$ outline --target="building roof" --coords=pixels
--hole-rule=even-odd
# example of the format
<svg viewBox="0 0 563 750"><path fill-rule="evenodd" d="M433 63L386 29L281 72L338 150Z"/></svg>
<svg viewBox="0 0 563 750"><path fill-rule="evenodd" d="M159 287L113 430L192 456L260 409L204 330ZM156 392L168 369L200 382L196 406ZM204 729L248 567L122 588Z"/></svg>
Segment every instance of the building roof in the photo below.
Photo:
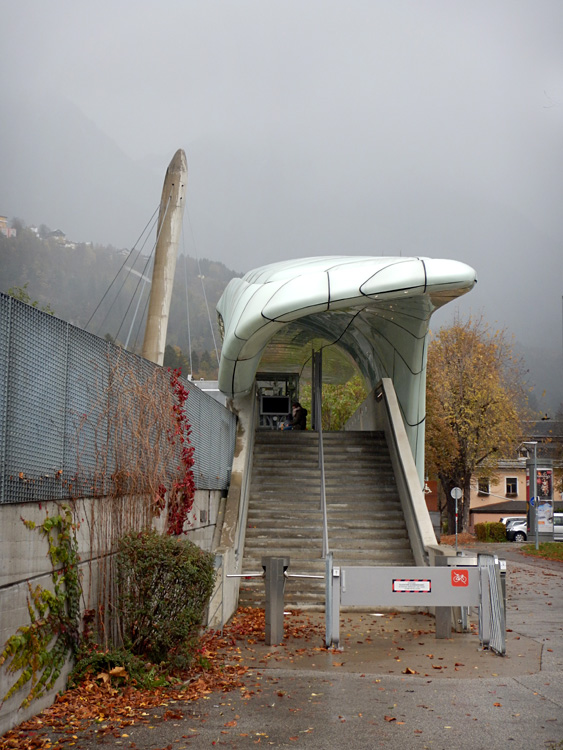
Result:
<svg viewBox="0 0 563 750"><path fill-rule="evenodd" d="M431 316L436 309L470 290L476 282L475 270L460 262L417 257L324 256L284 261L259 268L230 281L217 305L223 342L218 381L220 390L229 396L247 393L251 389L258 368L267 369L261 360L268 345L275 340L279 356L273 365L277 371L291 364L287 371L298 372L311 357L311 342L321 340L325 346L333 345L358 367L371 389L383 378L392 378L417 466L423 466L426 336ZM304 357L300 362L288 358L293 352Z"/></svg>
<svg viewBox="0 0 563 750"><path fill-rule="evenodd" d="M509 500L507 501L484 506L474 507L470 509L470 513L473 514L477 513L482 514L490 513L496 515L500 514L509 515L516 513L527 514L527 504L525 500ZM554 505L555 510L559 511L563 509L563 504L555 502Z"/></svg>

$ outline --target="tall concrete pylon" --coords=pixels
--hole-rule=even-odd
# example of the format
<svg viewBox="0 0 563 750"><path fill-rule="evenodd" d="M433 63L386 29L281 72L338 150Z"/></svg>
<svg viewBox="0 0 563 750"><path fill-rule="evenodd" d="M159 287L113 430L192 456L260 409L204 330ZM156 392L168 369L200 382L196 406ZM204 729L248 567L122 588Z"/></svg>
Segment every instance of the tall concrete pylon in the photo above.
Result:
<svg viewBox="0 0 563 750"><path fill-rule="evenodd" d="M164 358L168 321L177 256L183 218L187 180L187 162L185 152L180 148L175 154L168 167L164 181L157 228L157 242L146 326L142 352L143 357L162 366Z"/></svg>

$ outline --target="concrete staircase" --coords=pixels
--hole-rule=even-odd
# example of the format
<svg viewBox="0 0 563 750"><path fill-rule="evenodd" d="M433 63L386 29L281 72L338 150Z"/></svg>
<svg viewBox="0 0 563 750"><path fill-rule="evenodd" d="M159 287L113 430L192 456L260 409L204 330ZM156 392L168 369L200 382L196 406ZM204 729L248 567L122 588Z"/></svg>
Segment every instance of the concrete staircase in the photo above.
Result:
<svg viewBox="0 0 563 750"><path fill-rule="evenodd" d="M291 573L324 575L325 563L322 557L322 515L320 509L320 471L318 467L318 434L311 431L258 431L256 435L243 566L243 572L261 571L262 556L289 556ZM329 544L336 565L415 565L404 521L388 450L383 432L331 432L324 434L325 466ZM286 582L285 599L287 608L324 609L325 589L323 579L290 579ZM264 606L264 583L262 579L241 579L240 606Z"/></svg>

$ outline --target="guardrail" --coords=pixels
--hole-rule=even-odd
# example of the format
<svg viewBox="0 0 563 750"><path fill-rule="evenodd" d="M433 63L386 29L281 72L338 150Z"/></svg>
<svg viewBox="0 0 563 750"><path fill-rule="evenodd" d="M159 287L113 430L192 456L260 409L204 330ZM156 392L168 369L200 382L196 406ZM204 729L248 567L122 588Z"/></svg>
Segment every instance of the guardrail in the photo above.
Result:
<svg viewBox="0 0 563 750"><path fill-rule="evenodd" d="M326 575L288 573L290 557L262 557L262 571L239 574L227 574L226 578L264 578L266 590L265 603L265 640L267 645L276 645L283 641L284 592L286 579L325 578L326 584L325 621L326 626L325 643L327 648L340 648L340 606L344 606L433 607L447 609L458 607L467 610L471 606L479 606L479 636L482 647L501 655L505 655L505 605L503 579L504 562L492 555L479 555L475 558L448 558L448 566L431 567L427 566L376 566L335 566L331 552L326 557ZM436 638L447 638L451 636L451 624L446 631L441 631L437 621Z"/></svg>
<svg viewBox="0 0 563 750"><path fill-rule="evenodd" d="M322 419L322 351L313 353L313 399L314 411L313 420L314 428L318 433L318 441L319 456L318 463L320 471L320 508L322 515L323 523L322 556L324 560L329 552L328 525L326 501L326 489Z"/></svg>
<svg viewBox="0 0 563 750"><path fill-rule="evenodd" d="M406 431L392 380L384 377L375 391L375 403L378 424L383 424L386 436L405 520L416 565L427 565L429 561L428 546L437 544L435 534L421 487L420 479Z"/></svg>
<svg viewBox="0 0 563 750"><path fill-rule="evenodd" d="M505 655L505 607L501 581L501 563L496 556L479 555L473 560L461 557L448 558L448 566L376 566L335 566L331 555L327 556L326 598L326 646L340 648L340 606L382 606L395 607L408 606L445 608L479 606L479 637L483 648L489 648L500 655ZM451 627L441 633L437 622L436 637L450 637Z"/></svg>
<svg viewBox="0 0 563 750"><path fill-rule="evenodd" d="M322 556L324 560L329 552L328 527L326 496L325 468L324 457L324 449L322 423L322 401L321 388L316 384L317 395L315 400L316 412L316 416L315 423L318 427L319 453L320 485L320 509L322 514L323 524Z"/></svg>

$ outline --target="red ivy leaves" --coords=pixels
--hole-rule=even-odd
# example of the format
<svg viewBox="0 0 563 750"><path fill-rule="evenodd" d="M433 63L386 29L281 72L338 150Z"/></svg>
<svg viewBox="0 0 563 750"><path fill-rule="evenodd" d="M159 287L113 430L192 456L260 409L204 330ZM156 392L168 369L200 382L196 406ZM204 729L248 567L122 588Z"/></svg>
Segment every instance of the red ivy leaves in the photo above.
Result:
<svg viewBox="0 0 563 750"><path fill-rule="evenodd" d="M169 496L168 513L168 525L167 532L171 535L179 535L183 533L184 524L193 505L195 490L195 484L193 472L194 457L194 448L190 442L191 427L187 418L184 408L189 392L181 381L179 370L169 370L171 387L174 393L175 401L173 406L174 430L169 432L169 440L174 445L178 439L181 444L179 474L168 491ZM161 486L158 492L157 503L163 501L167 489Z"/></svg>

